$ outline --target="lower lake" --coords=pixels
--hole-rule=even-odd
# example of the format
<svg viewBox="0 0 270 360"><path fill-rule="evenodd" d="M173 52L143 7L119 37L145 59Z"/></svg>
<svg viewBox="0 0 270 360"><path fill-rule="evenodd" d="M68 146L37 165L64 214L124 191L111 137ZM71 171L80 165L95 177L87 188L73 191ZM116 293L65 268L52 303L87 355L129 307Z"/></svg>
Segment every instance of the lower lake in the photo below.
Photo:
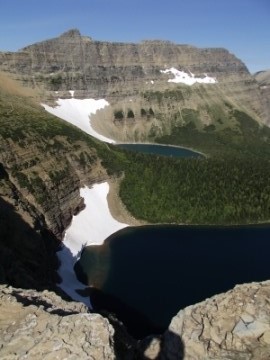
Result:
<svg viewBox="0 0 270 360"><path fill-rule="evenodd" d="M160 333L168 327L171 319L180 309L203 300L211 296L231 289L234 285L249 282L270 279L270 264L269 260L270 244L270 225L221 227L213 226L159 226L129 227L114 234L101 246L89 246L83 251L80 261L76 264L75 269L80 280L91 285L90 291L91 301L96 311L104 310L112 312L125 324L129 332L137 338L141 338L152 333Z"/></svg>

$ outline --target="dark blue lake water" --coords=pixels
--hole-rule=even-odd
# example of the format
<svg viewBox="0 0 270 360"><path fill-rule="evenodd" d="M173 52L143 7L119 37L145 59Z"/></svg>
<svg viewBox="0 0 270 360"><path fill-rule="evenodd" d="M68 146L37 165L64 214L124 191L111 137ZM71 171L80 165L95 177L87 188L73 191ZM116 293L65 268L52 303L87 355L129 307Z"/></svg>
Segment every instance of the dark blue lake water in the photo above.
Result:
<svg viewBox="0 0 270 360"><path fill-rule="evenodd" d="M139 338L152 333L164 331L173 316L182 308L200 301L215 294L226 291L235 285L247 282L270 279L270 225L263 226L213 227L207 226L150 226L124 229L113 235L101 246L92 246L85 249L79 263L76 267L81 279L92 285L91 292L91 300L96 310L105 309L116 313L117 317L124 322L131 334Z"/></svg>
<svg viewBox="0 0 270 360"><path fill-rule="evenodd" d="M178 147L162 145L154 144L118 144L117 146L124 149L131 151L141 152L143 153L175 157L183 157L187 158L192 157L202 157L203 155L197 152L193 151L189 149Z"/></svg>

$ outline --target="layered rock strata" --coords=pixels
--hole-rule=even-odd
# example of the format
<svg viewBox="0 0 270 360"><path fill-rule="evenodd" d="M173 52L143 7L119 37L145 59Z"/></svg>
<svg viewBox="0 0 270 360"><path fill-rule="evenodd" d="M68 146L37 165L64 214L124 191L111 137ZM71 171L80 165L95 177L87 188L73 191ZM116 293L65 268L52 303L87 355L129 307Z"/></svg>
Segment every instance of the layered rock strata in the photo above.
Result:
<svg viewBox="0 0 270 360"><path fill-rule="evenodd" d="M69 90L75 90L75 98L106 98L112 106L107 125L112 123L115 119L113 115L114 111L123 110L125 116L131 109L135 117L128 117L127 126L117 123L123 131L128 131L131 121L141 122L141 109L154 108L154 113L166 115L169 111L169 119L183 108L191 108L201 112L201 117L209 118L205 120L211 123L211 116L205 104L224 106L224 101L228 101L245 111L249 112L251 116L266 123L270 120L260 97L261 93L256 82L243 63L227 50L222 48L198 48L188 45L177 45L168 41L144 41L138 44L130 43L115 43L95 41L88 37L82 36L78 30L71 30L58 37L28 46L17 52L0 53L0 70L7 72L27 86L41 90L43 99L49 102L61 97L71 97ZM181 88L181 84L175 84L168 82L172 76L161 71L173 68L198 77L210 76L217 79L217 84L197 84L193 85L192 91ZM168 94L169 98L160 102L158 92L164 93L166 89L178 91L178 95ZM115 126L114 131L119 133L119 127ZM164 125L167 132L169 126Z"/></svg>

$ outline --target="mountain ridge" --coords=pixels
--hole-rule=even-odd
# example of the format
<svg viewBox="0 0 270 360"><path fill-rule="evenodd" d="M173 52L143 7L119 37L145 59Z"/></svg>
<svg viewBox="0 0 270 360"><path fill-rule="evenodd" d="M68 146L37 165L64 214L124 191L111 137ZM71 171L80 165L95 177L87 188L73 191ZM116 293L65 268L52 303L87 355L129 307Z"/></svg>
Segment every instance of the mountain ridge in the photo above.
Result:
<svg viewBox="0 0 270 360"><path fill-rule="evenodd" d="M105 98L112 104L113 108L121 106L123 101L128 105L129 98L133 97L143 105L149 104L139 95L147 91L163 91L174 87L168 83L169 76L160 72L173 66L182 71L191 72L198 76L206 73L218 80L217 92L220 98L228 97L233 99L246 107L251 114L265 122L269 121L262 114L259 92L256 83L243 62L237 58L226 49L218 48L199 48L189 45L180 45L165 41L144 41L140 43L117 43L101 41L96 41L81 35L79 31L74 29L64 33L58 37L24 47L22 51L11 53L0 53L0 70L6 71L12 74L25 85L40 89L45 99L53 101L59 97L69 97L68 90L75 90L77 98ZM197 101L195 97L193 107L198 108ZM244 93L239 97L240 92Z"/></svg>

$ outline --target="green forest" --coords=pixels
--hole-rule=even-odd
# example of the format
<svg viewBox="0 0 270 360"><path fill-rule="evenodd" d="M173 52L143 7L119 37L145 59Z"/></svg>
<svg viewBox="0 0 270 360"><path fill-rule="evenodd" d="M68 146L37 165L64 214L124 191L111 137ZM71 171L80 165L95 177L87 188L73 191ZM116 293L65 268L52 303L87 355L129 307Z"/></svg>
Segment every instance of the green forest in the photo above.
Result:
<svg viewBox="0 0 270 360"><path fill-rule="evenodd" d="M181 159L119 151L114 150L114 161L110 161L110 166L114 166L118 171L123 168L124 176L120 189L120 196L127 208L135 217L154 223L216 224L238 224L268 222L270 217L270 128L260 125L245 113L232 109L232 113L239 126L233 129L227 128L222 131L208 130L200 132L192 122L173 130L172 134L156 139L156 142L187 146L204 152L206 158L192 159Z"/></svg>
<svg viewBox="0 0 270 360"><path fill-rule="evenodd" d="M133 161L125 175L121 185L120 196L130 212L136 217L155 223L163 222L168 223L205 224L231 224L248 223L268 221L270 217L270 161L266 159L258 161L253 158L250 162L232 158L228 160L210 159L175 159L137 154L132 156Z"/></svg>
<svg viewBox="0 0 270 360"><path fill-rule="evenodd" d="M202 151L207 156L200 158L179 159L131 152L101 142L92 138L75 127L48 114L38 106L34 106L18 96L9 96L2 94L0 100L0 136L2 140L1 149L5 141L13 140L22 153L32 146L36 148L35 158L25 162L16 161L11 170L12 176L16 177L20 186L28 189L41 205L46 203L47 185L35 170L44 157L52 159L59 165L54 169L49 169L49 178L54 186L59 186L64 178L72 176L71 163L87 173L98 157L110 176L123 177L120 187L120 196L127 208L135 217L151 223L224 224L256 223L270 221L270 129L259 124L245 113L235 109L230 109L234 124L233 128L223 126L221 130L214 124L203 129L198 129L193 121L172 129L171 134L155 139L157 143L181 145Z"/></svg>

